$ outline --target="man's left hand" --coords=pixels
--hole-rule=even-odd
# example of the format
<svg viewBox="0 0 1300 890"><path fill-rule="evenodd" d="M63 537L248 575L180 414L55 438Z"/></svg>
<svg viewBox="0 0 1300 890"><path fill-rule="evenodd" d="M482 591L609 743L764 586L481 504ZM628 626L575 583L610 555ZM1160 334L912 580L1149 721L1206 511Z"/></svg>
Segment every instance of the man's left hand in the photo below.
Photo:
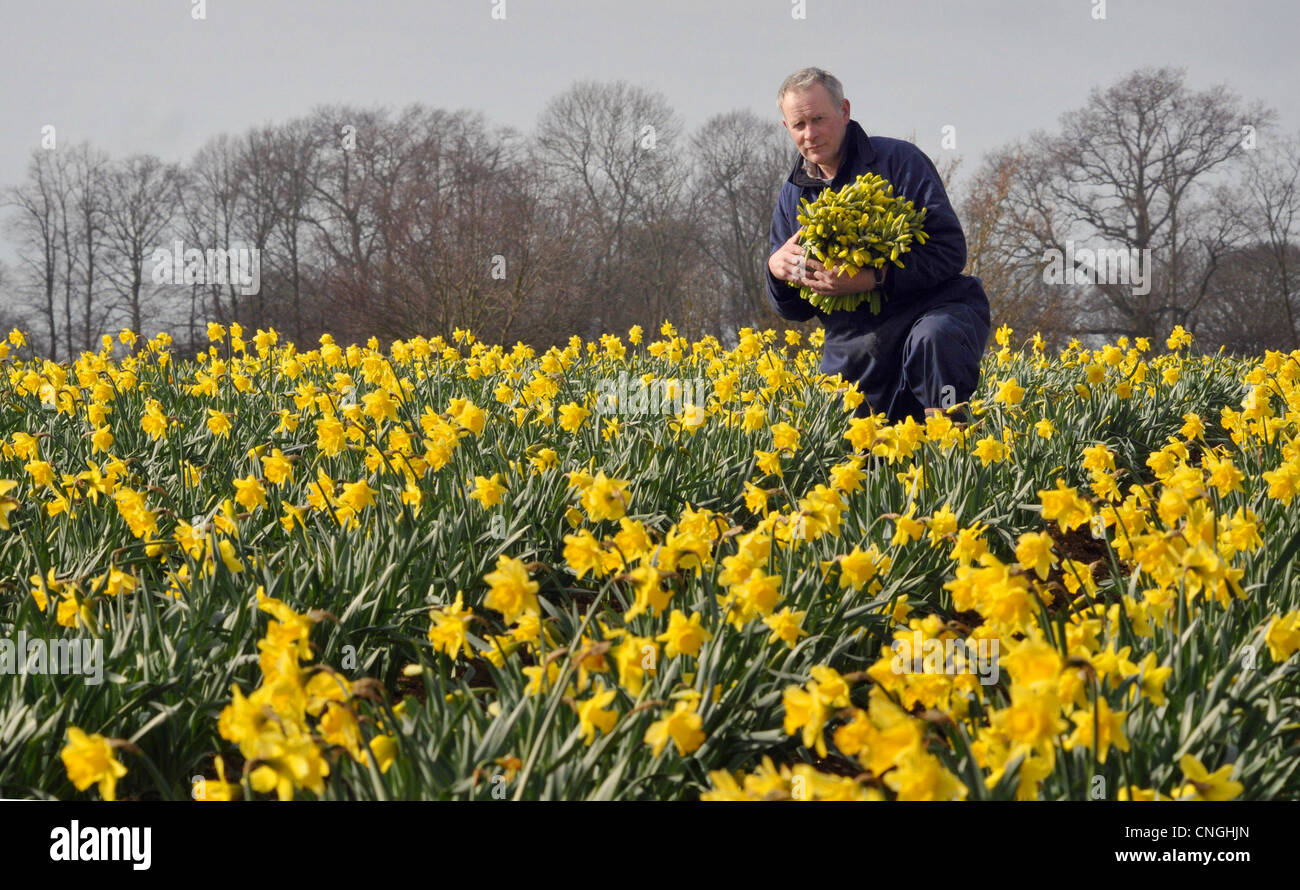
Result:
<svg viewBox="0 0 1300 890"><path fill-rule="evenodd" d="M806 261L807 274L798 282L816 293L824 295L836 295L874 291L878 286L877 270L873 267L867 267L860 270L856 275L850 276L827 271L823 264L810 257Z"/></svg>

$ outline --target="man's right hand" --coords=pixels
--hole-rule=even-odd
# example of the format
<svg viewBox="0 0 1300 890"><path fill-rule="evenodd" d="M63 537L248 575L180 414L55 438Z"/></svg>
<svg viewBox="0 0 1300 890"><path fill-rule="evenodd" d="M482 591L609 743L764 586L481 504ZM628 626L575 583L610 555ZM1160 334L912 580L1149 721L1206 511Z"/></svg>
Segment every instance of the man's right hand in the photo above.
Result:
<svg viewBox="0 0 1300 890"><path fill-rule="evenodd" d="M800 226L780 248L769 257L769 269L778 280L797 283L806 275L805 258L805 251L797 242L802 231Z"/></svg>

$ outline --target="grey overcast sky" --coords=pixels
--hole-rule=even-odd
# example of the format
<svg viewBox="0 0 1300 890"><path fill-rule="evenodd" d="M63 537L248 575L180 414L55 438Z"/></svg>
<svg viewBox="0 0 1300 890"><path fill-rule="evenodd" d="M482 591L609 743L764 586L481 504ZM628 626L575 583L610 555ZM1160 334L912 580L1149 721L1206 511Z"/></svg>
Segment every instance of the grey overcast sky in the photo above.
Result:
<svg viewBox="0 0 1300 890"><path fill-rule="evenodd" d="M963 174L973 170L984 151L1056 123L1061 114L1080 106L1090 90L1141 66L1183 65L1193 89L1224 82L1248 101L1259 99L1276 108L1283 130L1297 130L1300 78L1294 47L1300 8L1283 0L1107 0L1104 20L1094 20L1095 0L802 0L806 18L796 18L798 0L504 0L504 20L491 15L500 0L206 0L206 20L192 18L192 0L0 0L0 186L18 183L45 124L54 124L61 145L85 139L116 156L143 151L183 162L210 136L298 116L320 102L400 107L409 103L482 110L491 121L529 131L547 100L579 79L625 80L664 93L692 130L712 114L745 106L779 121L773 96L783 76L807 64L826 68L843 80L853 115L871 133L908 137L939 158L941 126L954 125Z"/></svg>

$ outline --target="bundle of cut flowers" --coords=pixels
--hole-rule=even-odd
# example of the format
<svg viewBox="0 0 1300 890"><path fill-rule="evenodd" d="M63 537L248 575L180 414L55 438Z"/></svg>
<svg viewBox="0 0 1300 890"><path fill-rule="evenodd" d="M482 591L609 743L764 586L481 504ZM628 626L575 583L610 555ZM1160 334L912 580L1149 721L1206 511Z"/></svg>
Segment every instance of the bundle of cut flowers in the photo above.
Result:
<svg viewBox="0 0 1300 890"><path fill-rule="evenodd" d="M888 261L903 269L900 256L910 250L913 242L924 244L927 238L923 226L927 208L916 209L911 201L894 194L892 184L877 174L862 174L839 190L825 189L814 201L802 200L797 218L803 230L799 244L832 273L853 276L868 265L882 270ZM869 298L872 314L881 312L881 294L876 291L823 296L803 285L799 295L821 311L854 310Z"/></svg>

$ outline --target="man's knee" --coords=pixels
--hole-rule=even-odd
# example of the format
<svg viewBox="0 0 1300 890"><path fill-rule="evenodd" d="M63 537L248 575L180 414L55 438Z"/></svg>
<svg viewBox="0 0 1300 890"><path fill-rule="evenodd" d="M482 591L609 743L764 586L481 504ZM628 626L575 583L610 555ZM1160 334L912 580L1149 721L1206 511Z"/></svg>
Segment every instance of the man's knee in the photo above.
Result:
<svg viewBox="0 0 1300 890"><path fill-rule="evenodd" d="M931 312L919 317L910 329L905 350L905 362L924 356L929 351L939 349L959 326L950 313Z"/></svg>
<svg viewBox="0 0 1300 890"><path fill-rule="evenodd" d="M962 303L937 308L919 317L910 330L905 347L902 370L908 386L925 408L944 408L969 399L978 383L979 367L988 334L988 326L975 310Z"/></svg>
<svg viewBox="0 0 1300 890"><path fill-rule="evenodd" d="M952 303L938 306L924 313L915 320L909 332L909 341L918 344L945 344L956 339L969 349L981 352L988 335L988 324L974 308L962 303Z"/></svg>

